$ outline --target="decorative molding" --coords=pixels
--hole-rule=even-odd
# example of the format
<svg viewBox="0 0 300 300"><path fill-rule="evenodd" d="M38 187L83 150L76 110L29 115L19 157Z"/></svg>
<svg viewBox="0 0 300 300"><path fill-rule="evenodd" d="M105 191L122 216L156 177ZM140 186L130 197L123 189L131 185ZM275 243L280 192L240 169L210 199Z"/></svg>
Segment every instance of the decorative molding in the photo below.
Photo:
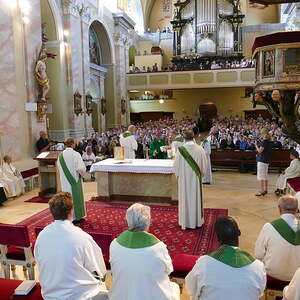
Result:
<svg viewBox="0 0 300 300"><path fill-rule="evenodd" d="M128 32L128 30L134 29L134 28L136 24L126 13L122 12L120 13L113 13L114 23L115 21L115 26L120 26L120 27Z"/></svg>

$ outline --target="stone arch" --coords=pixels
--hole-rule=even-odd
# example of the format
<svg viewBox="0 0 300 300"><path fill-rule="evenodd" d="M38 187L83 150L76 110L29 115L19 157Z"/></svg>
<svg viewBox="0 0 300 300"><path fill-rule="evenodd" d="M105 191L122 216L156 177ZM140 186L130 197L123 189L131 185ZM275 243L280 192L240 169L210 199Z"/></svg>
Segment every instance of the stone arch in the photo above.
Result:
<svg viewBox="0 0 300 300"><path fill-rule="evenodd" d="M114 72L115 55L113 39L113 35L109 31L105 23L97 19L93 19L90 23L89 28L89 32L95 34L99 45L99 64L94 64L92 60L90 60L90 85L91 94L95 101L93 102L92 123L94 130L99 132L103 130L107 127L107 124L113 124L115 119L115 70ZM106 114L103 114L103 97L105 100L105 106Z"/></svg>

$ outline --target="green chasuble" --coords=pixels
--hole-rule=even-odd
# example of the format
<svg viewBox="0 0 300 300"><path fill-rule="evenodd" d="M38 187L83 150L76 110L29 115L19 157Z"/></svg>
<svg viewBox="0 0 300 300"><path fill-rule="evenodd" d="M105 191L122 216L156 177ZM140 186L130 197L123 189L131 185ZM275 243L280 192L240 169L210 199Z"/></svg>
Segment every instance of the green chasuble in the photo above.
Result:
<svg viewBox="0 0 300 300"><path fill-rule="evenodd" d="M123 137L125 138L133 135L131 132L127 131L123 133Z"/></svg>
<svg viewBox="0 0 300 300"><path fill-rule="evenodd" d="M154 139L150 144L149 154L151 159L167 159L167 154L166 152L162 152L160 149L161 146L166 146L166 144L164 140L160 140ZM156 150L156 154L155 152Z"/></svg>
<svg viewBox="0 0 300 300"><path fill-rule="evenodd" d="M207 255L229 266L236 268L240 268L250 264L255 261L255 258L253 257L248 253L238 248L234 248L228 245L223 245L220 247L215 251Z"/></svg>
<svg viewBox="0 0 300 300"><path fill-rule="evenodd" d="M154 245L161 241L158 239L153 235L145 231L137 232L126 231L124 232L118 236L117 241L119 244L127 248L131 248L133 249L149 247Z"/></svg>
<svg viewBox="0 0 300 300"><path fill-rule="evenodd" d="M74 220L79 220L85 217L86 215L82 185L82 180L80 176L80 174L77 183L69 170L63 157L63 156L62 152L59 156L59 161L62 169L67 180L71 186L72 192L73 203L74 215Z"/></svg>
<svg viewBox="0 0 300 300"><path fill-rule="evenodd" d="M285 240L291 244L296 246L300 245L300 233L299 222L298 225L298 230L296 233L286 222L286 221L281 218L275 220L270 223L275 229Z"/></svg>

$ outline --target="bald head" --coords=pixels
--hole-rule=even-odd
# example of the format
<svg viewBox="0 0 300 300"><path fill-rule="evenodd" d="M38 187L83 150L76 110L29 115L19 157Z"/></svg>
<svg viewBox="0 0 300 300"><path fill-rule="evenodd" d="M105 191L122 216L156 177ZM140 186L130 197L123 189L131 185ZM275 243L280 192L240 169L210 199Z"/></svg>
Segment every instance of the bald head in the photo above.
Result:
<svg viewBox="0 0 300 300"><path fill-rule="evenodd" d="M297 198L291 195L285 195L281 197L280 198L278 202L278 206L280 213L281 214L288 213L292 214L296 214L298 211L298 202Z"/></svg>
<svg viewBox="0 0 300 300"><path fill-rule="evenodd" d="M136 129L137 128L133 125L131 125L128 127L128 131L132 133L133 135L135 133Z"/></svg>
<svg viewBox="0 0 300 300"><path fill-rule="evenodd" d="M186 130L184 133L184 137L185 141L190 141L194 139L194 134L193 130Z"/></svg>

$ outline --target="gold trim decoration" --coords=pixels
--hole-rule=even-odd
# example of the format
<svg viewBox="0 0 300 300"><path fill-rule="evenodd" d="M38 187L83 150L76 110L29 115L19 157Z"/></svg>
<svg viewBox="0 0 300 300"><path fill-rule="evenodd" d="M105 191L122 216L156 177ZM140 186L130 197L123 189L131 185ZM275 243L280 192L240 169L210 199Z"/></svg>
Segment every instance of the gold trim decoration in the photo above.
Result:
<svg viewBox="0 0 300 300"><path fill-rule="evenodd" d="M38 102L37 105L37 121L40 122L44 122L44 118L47 113L47 103L42 102Z"/></svg>

